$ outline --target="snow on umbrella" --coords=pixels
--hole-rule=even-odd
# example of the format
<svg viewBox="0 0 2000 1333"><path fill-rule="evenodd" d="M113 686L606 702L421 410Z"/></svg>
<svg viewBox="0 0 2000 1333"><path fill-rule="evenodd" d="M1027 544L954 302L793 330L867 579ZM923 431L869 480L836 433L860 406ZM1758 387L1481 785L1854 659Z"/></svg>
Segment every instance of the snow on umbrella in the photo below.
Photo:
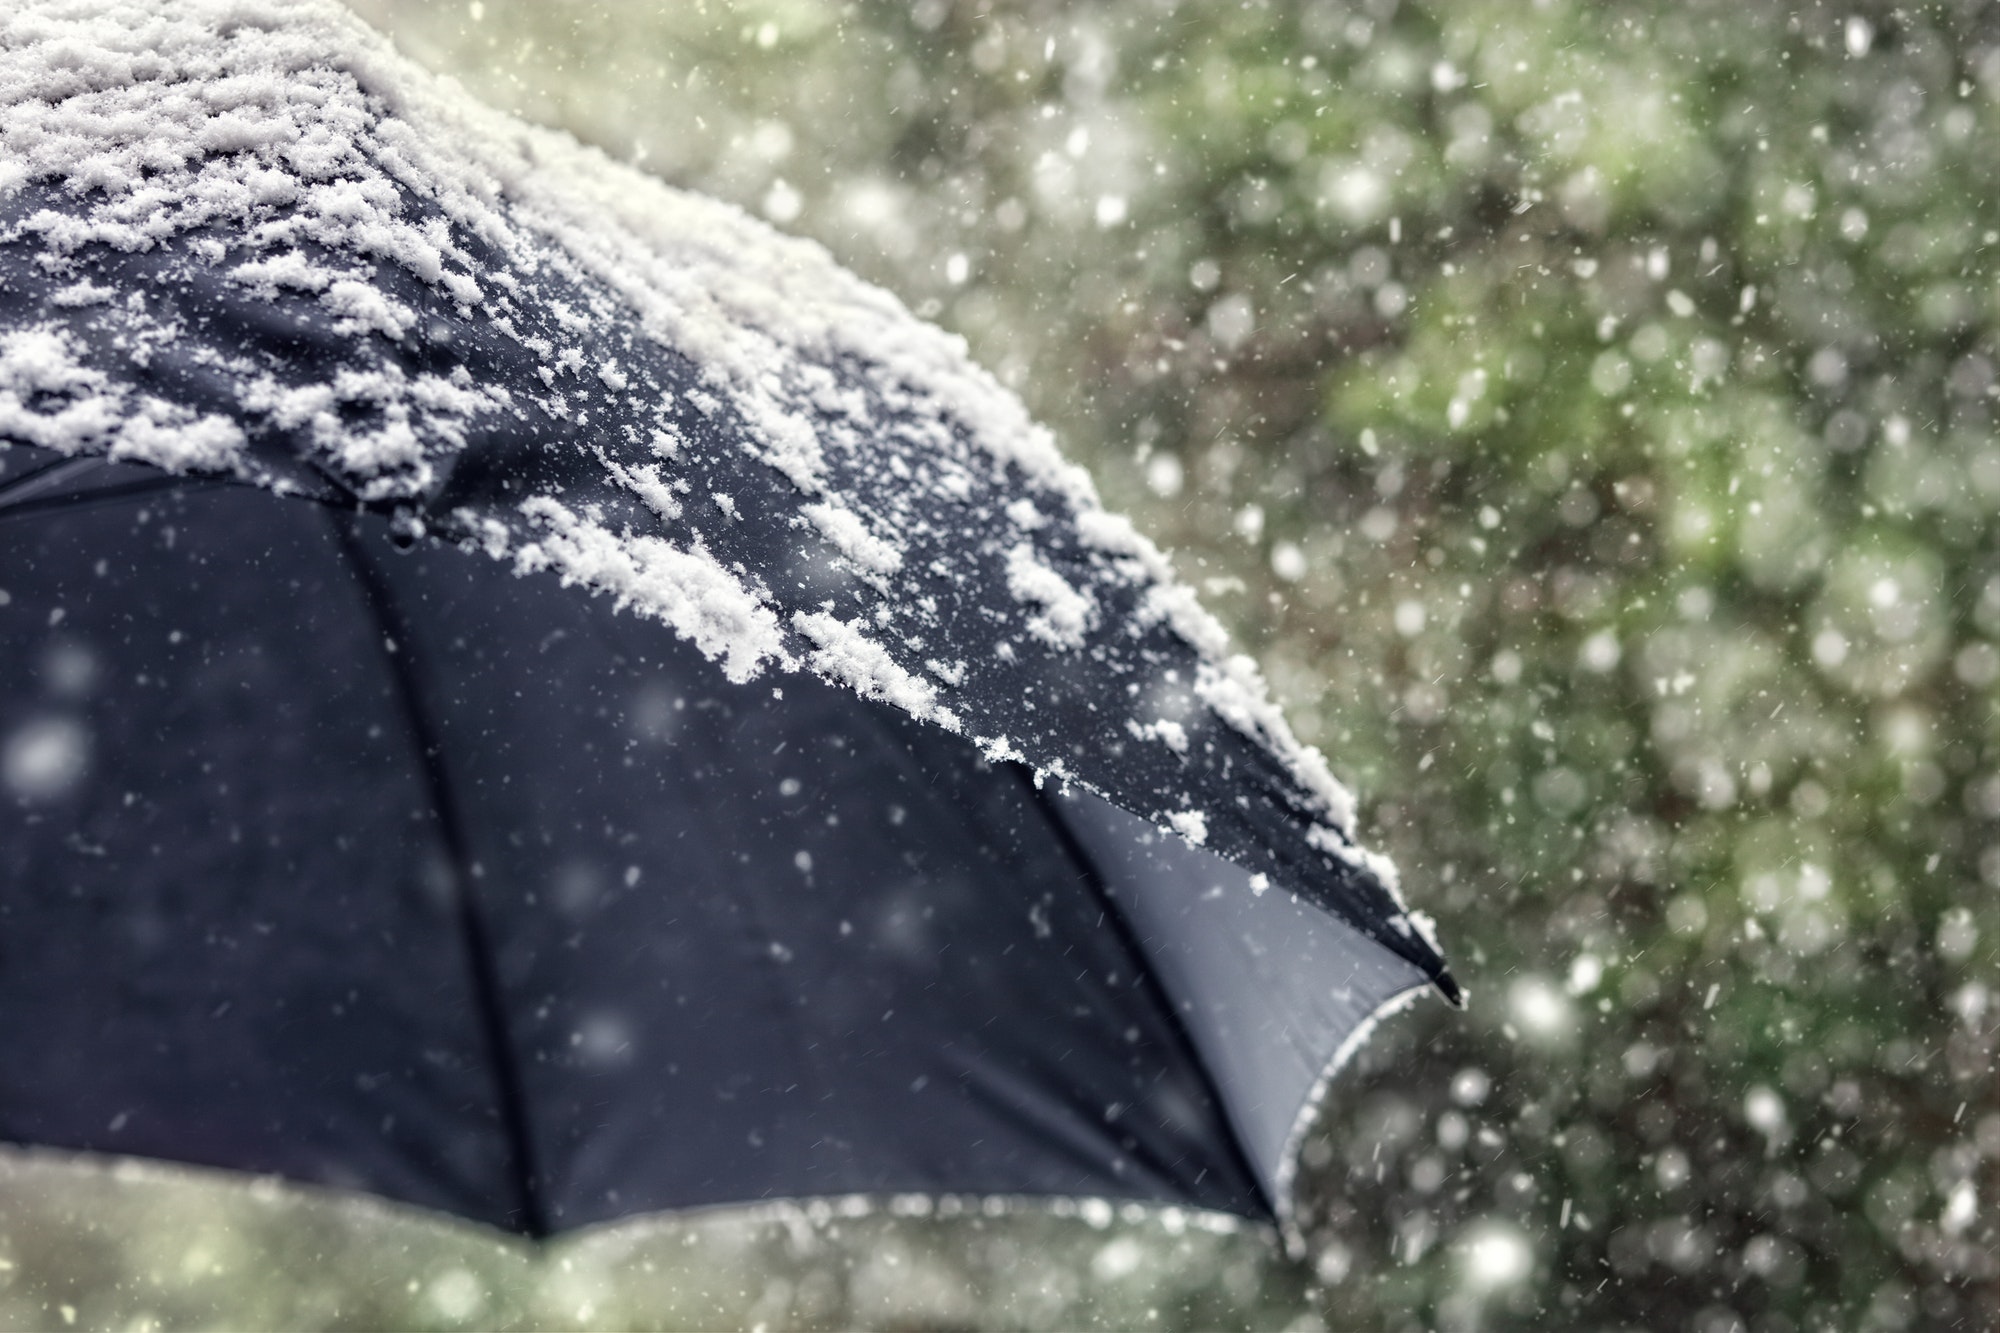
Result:
<svg viewBox="0 0 2000 1333"><path fill-rule="evenodd" d="M1458 996L1424 923L1396 898L1391 868L1353 843L1351 802L1166 564L955 341L801 242L477 105L330 4L38 0L0 22L0 729L1 1140L255 1169L366 1189L535 1234L658 1209L775 1198L897 1194L1140 1199L1283 1220L1297 1141L1323 1079L1383 1006L1428 984Z"/></svg>

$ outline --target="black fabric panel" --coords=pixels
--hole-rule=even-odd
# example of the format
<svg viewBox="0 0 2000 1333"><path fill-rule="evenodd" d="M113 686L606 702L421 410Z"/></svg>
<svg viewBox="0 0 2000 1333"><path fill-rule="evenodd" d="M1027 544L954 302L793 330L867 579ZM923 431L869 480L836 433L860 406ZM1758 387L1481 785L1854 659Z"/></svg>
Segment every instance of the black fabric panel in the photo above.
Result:
<svg viewBox="0 0 2000 1333"><path fill-rule="evenodd" d="M402 554L377 535L366 546L407 640L473 864L472 882L493 933L527 1099L542 1205L558 1228L644 1211L774 1197L897 1192L1112 1196L1267 1215L1259 1190L1191 1047L1061 829L1016 768L985 766L965 743L811 678L735 686L661 626L614 612L609 601L434 544Z"/></svg>
<svg viewBox="0 0 2000 1333"><path fill-rule="evenodd" d="M518 1194L473 1005L452 899L451 868L384 660L384 647L319 510L228 486L0 515L0 1021L0 1140L176 1159L361 1188L503 1226L519 1221ZM35 451L16 450L8 460L18 478Z"/></svg>

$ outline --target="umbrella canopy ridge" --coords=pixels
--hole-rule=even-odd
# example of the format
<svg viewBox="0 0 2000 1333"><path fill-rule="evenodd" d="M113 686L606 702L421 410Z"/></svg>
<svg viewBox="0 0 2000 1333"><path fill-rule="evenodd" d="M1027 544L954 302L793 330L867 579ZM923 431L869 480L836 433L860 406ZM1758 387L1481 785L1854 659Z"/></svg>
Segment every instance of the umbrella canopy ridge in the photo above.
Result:
<svg viewBox="0 0 2000 1333"><path fill-rule="evenodd" d="M1425 922L1397 898L1392 867L1353 842L1353 802L1315 751L1296 742L1256 675L1148 541L1098 504L1088 478L953 339L834 264L816 244L784 237L729 206L674 191L560 135L505 118L413 66L337 5L39 0L0 19L0 245L7 273L0 350L0 435L69 455L99 455L395 513L401 531L471 544L523 571L549 570L670 625L735 681L807 670L975 741L986 754L1094 792L1333 911L1457 995Z"/></svg>

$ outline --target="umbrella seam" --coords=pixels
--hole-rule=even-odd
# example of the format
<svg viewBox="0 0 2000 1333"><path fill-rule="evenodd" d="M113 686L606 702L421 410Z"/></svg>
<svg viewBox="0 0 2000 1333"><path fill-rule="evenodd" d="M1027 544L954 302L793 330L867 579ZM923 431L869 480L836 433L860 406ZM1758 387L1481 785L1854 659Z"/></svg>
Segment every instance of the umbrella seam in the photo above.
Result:
<svg viewBox="0 0 2000 1333"><path fill-rule="evenodd" d="M1114 1200L1097 1194L955 1191L936 1192L879 1190L821 1194L792 1194L747 1201L691 1205L640 1212L567 1230L555 1239L561 1245L626 1229L698 1225L708 1221L833 1222L877 1216L943 1220L1038 1216L1080 1221L1095 1231L1147 1222L1165 1227L1170 1235L1191 1229L1219 1235L1277 1236L1272 1222L1220 1209L1150 1200ZM472 1218L350 1187L232 1168L138 1156L113 1156L114 1168L98 1165L104 1154L44 1146L0 1143L0 1182L10 1174L48 1164L63 1169L116 1172L120 1178L149 1183L210 1179L249 1189L269 1180L297 1198L338 1199L343 1207L367 1211L377 1217L441 1216L443 1225L488 1233L505 1245L531 1243L518 1234Z"/></svg>
<svg viewBox="0 0 2000 1333"><path fill-rule="evenodd" d="M1068 826L1046 790L1025 767L1010 764L1030 790L1032 800L1052 829L1065 852L1075 862L1109 924L1161 1001L1160 1007L1209 1097L1226 1132L1239 1174L1250 1183L1274 1220L1280 1215L1281 1205L1265 1194L1261 1176L1240 1136L1222 1089L1152 964L1133 926L1115 900L1097 863Z"/></svg>
<svg viewBox="0 0 2000 1333"><path fill-rule="evenodd" d="M518 1198L524 1232L538 1239L551 1234L546 1202L542 1196L520 1067L508 1029L490 946L490 933L471 886L471 857L435 732L423 707L408 655L392 645L411 642L390 591L368 562L355 528L358 513L345 519L330 514L330 524L371 613L386 637L383 654L413 737L441 831L454 867L453 900L467 959L483 1040L493 1067L502 1128L516 1169Z"/></svg>
<svg viewBox="0 0 2000 1333"><path fill-rule="evenodd" d="M779 1025L785 1042L794 1053L801 1078L813 1080L815 1093L822 1093L821 1101L825 1101L839 1081L830 1076L816 1042L806 1040L806 1034L790 1023ZM783 964L769 947L752 949L751 975L761 978L767 994L773 998L779 1011L787 1014L796 1013L798 997L793 987L787 984ZM773 918L762 909L754 894L744 894L735 899L742 912L737 937L741 940L761 939L771 946L781 943L779 930Z"/></svg>

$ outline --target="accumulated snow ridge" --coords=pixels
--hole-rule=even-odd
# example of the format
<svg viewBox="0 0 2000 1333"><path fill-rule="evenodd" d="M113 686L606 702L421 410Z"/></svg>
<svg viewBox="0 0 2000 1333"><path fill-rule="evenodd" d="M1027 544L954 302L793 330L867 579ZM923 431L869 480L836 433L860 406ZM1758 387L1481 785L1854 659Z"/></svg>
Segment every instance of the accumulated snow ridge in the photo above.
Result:
<svg viewBox="0 0 2000 1333"><path fill-rule="evenodd" d="M955 716L937 703L936 691L927 681L904 670L885 649L856 624L844 622L825 612L810 612L794 616L794 623L817 646L808 656L813 666L829 677L847 684L865 697L888 702L916 716L928 718L948 730L959 731L963 726Z"/></svg>
<svg viewBox="0 0 2000 1333"><path fill-rule="evenodd" d="M774 612L699 545L684 551L654 537L614 534L575 515L553 499L538 497L523 503L522 512L546 528L541 540L520 546L514 553L517 568L528 572L552 567L567 582L584 583L673 626L709 657L718 660L728 678L739 683L756 677L768 661L789 664Z"/></svg>
<svg viewBox="0 0 2000 1333"><path fill-rule="evenodd" d="M1258 677L1152 544L1099 504L1089 479L955 339L836 265L818 245L783 236L727 204L675 191L564 136L507 118L410 63L333 0L17 0L0 10L0 441L231 478L340 508L366 507L538 577L553 574L671 626L735 680L808 670L966 737L987 756L1088 788L1337 911L1450 987L1440 958L1394 894L1388 866L1353 846L1353 802L1319 754L1295 740Z"/></svg>

